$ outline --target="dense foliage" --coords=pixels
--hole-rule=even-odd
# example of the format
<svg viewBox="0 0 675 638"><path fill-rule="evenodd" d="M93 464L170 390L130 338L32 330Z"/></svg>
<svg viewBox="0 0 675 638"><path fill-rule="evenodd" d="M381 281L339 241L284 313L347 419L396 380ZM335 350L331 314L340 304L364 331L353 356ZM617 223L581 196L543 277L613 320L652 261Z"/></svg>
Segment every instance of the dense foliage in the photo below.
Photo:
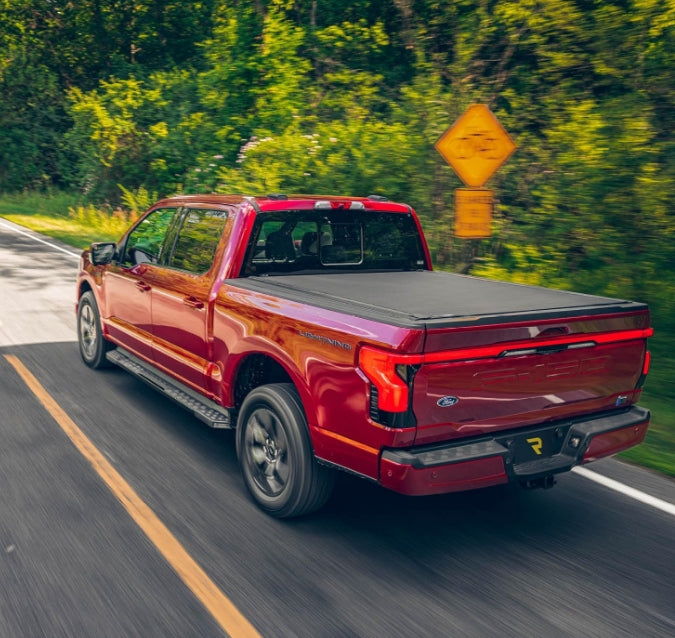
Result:
<svg viewBox="0 0 675 638"><path fill-rule="evenodd" d="M675 334L675 218L669 195L675 191L675 4L670 0L295 0L92 0L83 3L54 0L0 0L0 192L52 187L81 191L93 202L115 202L136 192L164 194L205 191L378 193L413 204L423 218L437 265L455 270L649 301L659 329ZM495 235L492 240L465 242L451 237L452 193L461 183L432 147L439 135L473 102L487 103L520 147L489 184L499 196Z"/></svg>

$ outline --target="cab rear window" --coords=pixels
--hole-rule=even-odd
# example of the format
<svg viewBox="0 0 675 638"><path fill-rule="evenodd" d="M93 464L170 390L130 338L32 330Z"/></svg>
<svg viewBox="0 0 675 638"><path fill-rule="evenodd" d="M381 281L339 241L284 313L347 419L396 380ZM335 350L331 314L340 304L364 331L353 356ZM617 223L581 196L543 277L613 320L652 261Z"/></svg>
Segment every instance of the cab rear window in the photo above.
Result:
<svg viewBox="0 0 675 638"><path fill-rule="evenodd" d="M339 211L285 211L281 213L263 213L258 217L248 248L242 276L277 274L316 270L411 270L428 269L418 231L412 216L400 213Z"/></svg>

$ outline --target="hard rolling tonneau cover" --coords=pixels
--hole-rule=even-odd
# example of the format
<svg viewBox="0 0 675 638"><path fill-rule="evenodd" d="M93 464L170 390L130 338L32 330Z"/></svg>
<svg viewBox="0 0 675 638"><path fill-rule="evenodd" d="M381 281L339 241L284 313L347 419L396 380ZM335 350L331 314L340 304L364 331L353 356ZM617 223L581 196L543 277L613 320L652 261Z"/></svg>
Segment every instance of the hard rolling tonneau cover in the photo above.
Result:
<svg viewBox="0 0 675 638"><path fill-rule="evenodd" d="M407 328L433 328L469 326L546 319L641 311L648 308L642 303L526 285L515 284L438 271L398 271L394 272L344 272L253 277L227 280L228 285L283 298L371 320Z"/></svg>

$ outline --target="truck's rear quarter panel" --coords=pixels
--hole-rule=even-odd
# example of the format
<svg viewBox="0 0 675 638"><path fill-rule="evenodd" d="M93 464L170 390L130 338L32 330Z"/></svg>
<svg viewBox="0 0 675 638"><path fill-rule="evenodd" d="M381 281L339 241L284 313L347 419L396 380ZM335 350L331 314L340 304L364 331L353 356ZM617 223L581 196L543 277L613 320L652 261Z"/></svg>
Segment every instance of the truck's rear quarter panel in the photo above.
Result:
<svg viewBox="0 0 675 638"><path fill-rule="evenodd" d="M219 377L224 380L223 404L230 407L236 403L235 390L228 382L237 377L237 371L251 353L267 355L282 365L298 389L305 409L316 455L322 459L374 479L378 477L380 452L383 447L413 445L416 429L395 430L369 420L369 382L357 367L358 348L362 343L374 343L383 348L422 351L425 331L384 324L277 296L267 293L278 292L282 277L278 282L270 281L258 286L250 282L254 290L247 288L246 280L229 280L221 288L215 305L214 320L214 352L216 364L223 370Z"/></svg>

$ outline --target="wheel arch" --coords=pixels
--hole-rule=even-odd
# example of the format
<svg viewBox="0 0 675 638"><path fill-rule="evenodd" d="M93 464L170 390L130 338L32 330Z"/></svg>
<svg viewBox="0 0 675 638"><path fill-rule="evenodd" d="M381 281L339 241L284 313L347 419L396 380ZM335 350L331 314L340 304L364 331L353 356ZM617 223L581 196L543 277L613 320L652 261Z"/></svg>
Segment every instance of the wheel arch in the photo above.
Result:
<svg viewBox="0 0 675 638"><path fill-rule="evenodd" d="M89 291L93 292L96 299L96 295L93 288L88 280L82 279L78 282L77 295L77 301L81 298L84 293Z"/></svg>
<svg viewBox="0 0 675 638"><path fill-rule="evenodd" d="M231 401L237 411L250 392L258 387L273 383L289 383L293 385L298 393L308 424L315 422L315 415L311 409L312 403L310 391L295 368L268 353L252 352L240 356L233 373L230 391Z"/></svg>
<svg viewBox="0 0 675 638"><path fill-rule="evenodd" d="M91 292L98 308L100 322L104 337L108 340L109 336L105 316L106 307L105 306L105 299L102 297L100 288L92 281L87 277L80 277L80 278L77 284L76 295L76 313L78 312L80 301L83 295L87 292Z"/></svg>

